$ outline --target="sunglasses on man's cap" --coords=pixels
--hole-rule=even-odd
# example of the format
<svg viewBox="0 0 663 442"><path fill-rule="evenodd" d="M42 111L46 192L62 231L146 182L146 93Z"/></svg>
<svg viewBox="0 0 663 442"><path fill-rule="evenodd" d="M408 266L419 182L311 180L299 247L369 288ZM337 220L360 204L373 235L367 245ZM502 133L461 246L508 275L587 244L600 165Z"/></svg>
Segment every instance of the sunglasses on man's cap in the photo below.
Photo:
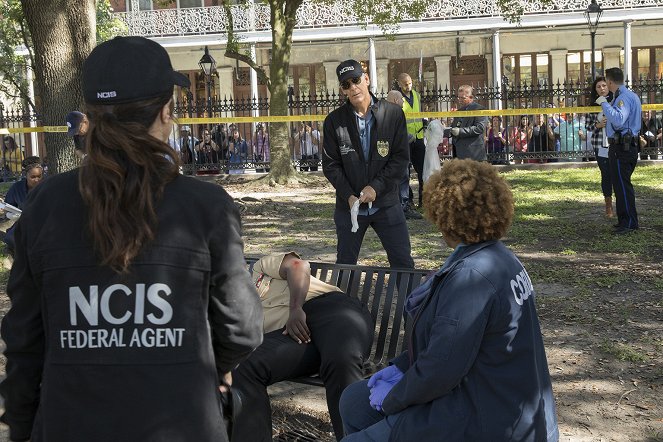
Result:
<svg viewBox="0 0 663 442"><path fill-rule="evenodd" d="M351 85L353 84L357 85L358 84L362 81L363 76L359 76L361 77L354 77L350 79L342 81L340 84L340 87L345 90L350 89Z"/></svg>

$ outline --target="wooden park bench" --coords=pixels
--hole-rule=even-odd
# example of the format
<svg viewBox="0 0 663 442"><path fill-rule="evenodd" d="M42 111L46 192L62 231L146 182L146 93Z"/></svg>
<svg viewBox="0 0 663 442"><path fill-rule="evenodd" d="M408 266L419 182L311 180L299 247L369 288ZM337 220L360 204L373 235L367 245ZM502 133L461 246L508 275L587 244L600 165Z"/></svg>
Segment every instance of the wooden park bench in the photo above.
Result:
<svg viewBox="0 0 663 442"><path fill-rule="evenodd" d="M403 312L406 296L423 282L430 270L408 269L396 269L381 267L339 264L316 261L310 261L311 275L325 282L338 287L349 296L357 298L367 307L375 324L374 337L370 356L364 367L364 371L367 376L384 367L390 359L401 353L406 345L403 317ZM320 386L324 385L318 376L293 379L293 382ZM258 258L247 258L247 264L253 264Z"/></svg>

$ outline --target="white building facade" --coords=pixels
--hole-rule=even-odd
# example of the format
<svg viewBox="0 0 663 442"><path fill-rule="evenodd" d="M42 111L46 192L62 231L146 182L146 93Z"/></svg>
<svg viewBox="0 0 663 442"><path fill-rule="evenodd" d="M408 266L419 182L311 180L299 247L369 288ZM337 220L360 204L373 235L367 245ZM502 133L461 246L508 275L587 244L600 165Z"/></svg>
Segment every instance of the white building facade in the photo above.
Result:
<svg viewBox="0 0 663 442"><path fill-rule="evenodd" d="M525 1L525 12L519 25L507 22L500 15L496 3L491 0L472 0L468 2L439 1L430 3L420 20L405 20L396 31L393 40L386 38L378 27L370 23L363 25L347 11L352 11L349 0L338 0L329 6L306 0L298 12L298 22L294 34L288 83L296 95L312 95L339 90L334 70L340 61L350 58L365 61L374 73L372 82L377 91L390 89L399 73L408 71L419 90L454 88L460 84L495 85L507 80L513 84L554 84L591 78L591 41L584 13L590 1L562 0L556 2L554 8L544 9L535 1ZM162 9L150 0L112 0L117 17L126 23L129 34L153 38L168 49L176 69L190 76L196 98L205 97L205 78L197 65L206 45L217 62L217 71L212 93L215 98L266 97L268 92L247 65L224 57L226 17L217 0L173 0L172 4ZM600 3L603 11L595 38L595 57L597 74L610 67L620 66L629 79L660 78L663 73L663 0L609 0ZM251 3L247 6L232 6L235 30L260 65L269 68L271 40L268 4ZM421 83L418 82L421 61Z"/></svg>

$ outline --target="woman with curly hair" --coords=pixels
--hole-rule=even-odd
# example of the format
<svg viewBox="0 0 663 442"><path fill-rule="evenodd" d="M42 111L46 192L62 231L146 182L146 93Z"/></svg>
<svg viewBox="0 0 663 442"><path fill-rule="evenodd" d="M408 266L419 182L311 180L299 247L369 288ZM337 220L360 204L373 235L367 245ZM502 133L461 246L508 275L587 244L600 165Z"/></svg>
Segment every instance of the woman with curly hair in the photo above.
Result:
<svg viewBox="0 0 663 442"><path fill-rule="evenodd" d="M491 165L470 160L454 160L445 163L441 171L431 177L424 188L424 204L426 215L440 230L445 241L454 250L441 269L408 296L404 310L412 327L408 349L369 379L350 385L343 393L340 406L346 434L345 442L394 440L423 441L555 441L559 438L553 393L530 279L519 260L500 240L512 223L514 211L513 196L507 184Z"/></svg>

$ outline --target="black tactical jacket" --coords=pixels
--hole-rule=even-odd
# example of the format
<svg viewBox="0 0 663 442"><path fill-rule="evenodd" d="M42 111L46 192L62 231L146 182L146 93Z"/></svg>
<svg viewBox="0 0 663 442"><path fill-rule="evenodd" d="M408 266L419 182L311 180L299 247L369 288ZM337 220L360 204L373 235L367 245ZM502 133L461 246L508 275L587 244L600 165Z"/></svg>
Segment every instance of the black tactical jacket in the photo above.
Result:
<svg viewBox="0 0 663 442"><path fill-rule="evenodd" d="M336 190L337 199L336 204L338 208L349 209L348 200L351 194L357 196L365 186L370 185L377 192L373 207L387 207L400 203L398 191L398 186L406 176L409 160L409 148L405 116L401 108L384 100L373 103L372 108L375 119L371 132L370 148L368 158L364 157L357 125L357 118L349 101L329 114L324 121L322 166L324 174Z"/></svg>
<svg viewBox="0 0 663 442"><path fill-rule="evenodd" d="M86 227L87 211L79 192L77 170L52 177L33 190L16 228L16 257L6 289L13 305L2 322L2 337L6 343L7 376L0 386L6 405L2 420L10 426L11 440L54 441L226 441L218 391L219 375L233 369L262 342L262 314L260 302L245 267L239 214L228 194L217 186L180 176L167 185L157 211L159 222L156 238L132 262L128 274L118 274L97 263Z"/></svg>

